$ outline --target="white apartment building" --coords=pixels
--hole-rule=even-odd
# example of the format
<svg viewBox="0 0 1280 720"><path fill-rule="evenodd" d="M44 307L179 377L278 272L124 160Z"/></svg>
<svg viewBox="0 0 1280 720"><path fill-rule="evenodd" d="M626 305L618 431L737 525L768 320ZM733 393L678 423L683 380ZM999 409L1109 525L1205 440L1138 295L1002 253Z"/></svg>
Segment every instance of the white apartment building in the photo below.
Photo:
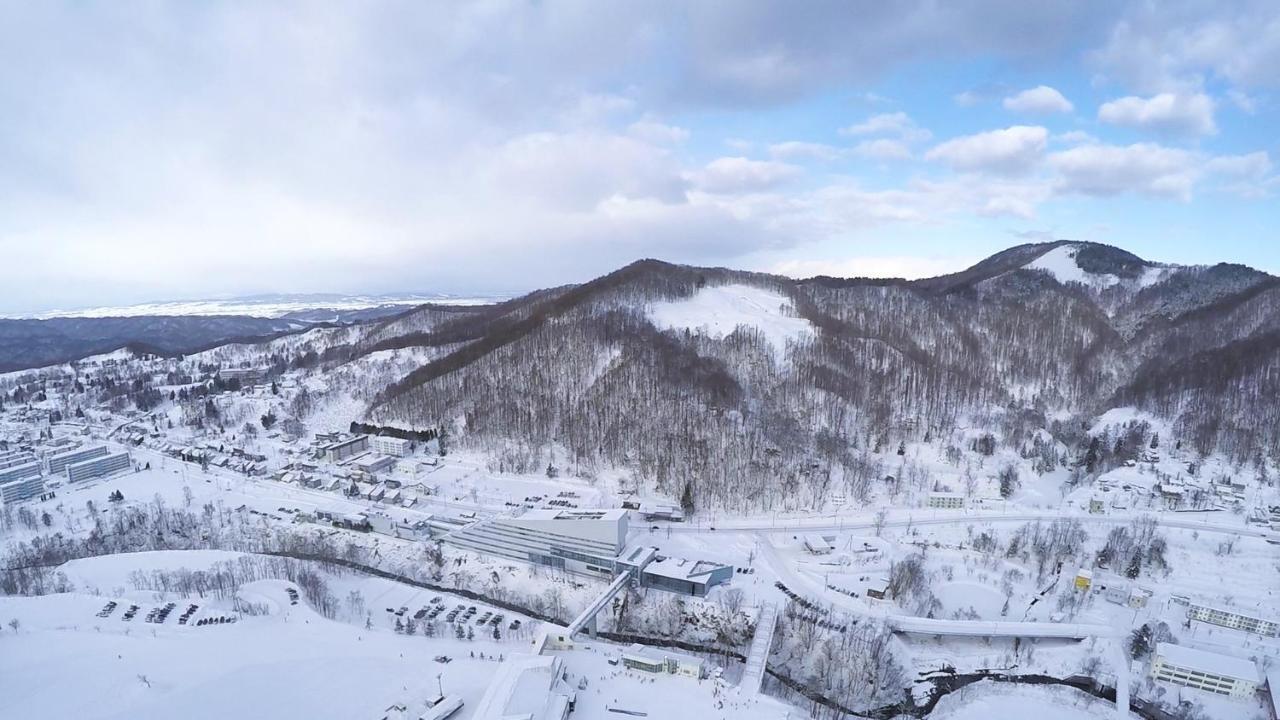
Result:
<svg viewBox="0 0 1280 720"><path fill-rule="evenodd" d="M373 448L374 452L384 455L399 457L407 457L410 453L410 440L388 436L375 436L373 439Z"/></svg>
<svg viewBox="0 0 1280 720"><path fill-rule="evenodd" d="M21 479L10 480L0 483L0 499L6 505L39 496L44 490L43 478L38 474Z"/></svg>
<svg viewBox="0 0 1280 720"><path fill-rule="evenodd" d="M1250 660L1207 652L1168 643L1158 643L1150 675L1155 679L1222 695L1241 698L1251 696L1258 690L1259 676L1256 665Z"/></svg>
<svg viewBox="0 0 1280 720"><path fill-rule="evenodd" d="M66 465L66 473L68 482L73 483L107 475L118 471L131 468L131 459L127 450Z"/></svg>
<svg viewBox="0 0 1280 720"><path fill-rule="evenodd" d="M927 502L927 506L931 508L944 509L962 509L965 504L965 499L962 495L954 493L933 492L929 496Z"/></svg>
<svg viewBox="0 0 1280 720"><path fill-rule="evenodd" d="M1194 604L1188 606L1187 617L1194 620L1266 636L1274 637L1280 634L1280 622L1250 616L1228 610Z"/></svg>
<svg viewBox="0 0 1280 720"><path fill-rule="evenodd" d="M51 454L45 457L46 471L48 475L57 475L62 474L68 465L108 455L109 450L104 446L93 446L95 447L82 448Z"/></svg>

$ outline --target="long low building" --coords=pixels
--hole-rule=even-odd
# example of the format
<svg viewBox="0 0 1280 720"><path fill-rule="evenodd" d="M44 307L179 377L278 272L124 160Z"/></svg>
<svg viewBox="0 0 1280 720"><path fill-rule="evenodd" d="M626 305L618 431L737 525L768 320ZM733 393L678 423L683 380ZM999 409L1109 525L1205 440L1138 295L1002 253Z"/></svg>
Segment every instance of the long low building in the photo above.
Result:
<svg viewBox="0 0 1280 720"><path fill-rule="evenodd" d="M1271 637L1277 636L1280 632L1280 622L1243 614L1238 612L1196 604L1188 606L1187 617L1191 619L1216 625Z"/></svg>
<svg viewBox="0 0 1280 720"><path fill-rule="evenodd" d="M21 451L13 451L0 454L0 470L35 462L36 458L29 452Z"/></svg>
<svg viewBox="0 0 1280 720"><path fill-rule="evenodd" d="M44 492L44 485L43 478L37 474L36 476L23 479L12 480L0 483L0 499L5 505L37 497Z"/></svg>
<svg viewBox="0 0 1280 720"><path fill-rule="evenodd" d="M82 448L51 454L46 457L46 471L49 476L62 474L67 466L73 464L108 455L110 451L104 446L93 446L95 447Z"/></svg>
<svg viewBox="0 0 1280 720"><path fill-rule="evenodd" d="M68 482L73 483L107 475L131 467L131 459L127 450L71 464L66 466L66 471Z"/></svg>
<svg viewBox="0 0 1280 720"><path fill-rule="evenodd" d="M577 573L598 576L612 576L615 571L615 561L623 549L628 531L627 511L619 509L609 510L581 510L533 509L514 516L479 520L448 535L445 542L456 547L551 567Z"/></svg>
<svg viewBox="0 0 1280 720"><path fill-rule="evenodd" d="M1250 697L1257 691L1260 679L1256 664L1250 660L1208 652L1169 643L1158 643L1150 675L1155 679L1218 694L1236 697Z"/></svg>
<svg viewBox="0 0 1280 720"><path fill-rule="evenodd" d="M39 477L41 473L41 467L39 462L32 461L24 464L13 466L0 470L0 483L5 483L27 479L33 477Z"/></svg>

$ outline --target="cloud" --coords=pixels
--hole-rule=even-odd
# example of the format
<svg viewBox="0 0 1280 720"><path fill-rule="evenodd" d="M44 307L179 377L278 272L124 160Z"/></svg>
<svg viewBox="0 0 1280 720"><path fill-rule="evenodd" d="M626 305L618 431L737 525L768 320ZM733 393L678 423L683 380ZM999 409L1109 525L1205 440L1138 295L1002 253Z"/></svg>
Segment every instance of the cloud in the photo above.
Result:
<svg viewBox="0 0 1280 720"><path fill-rule="evenodd" d="M1188 94L1162 93L1148 98L1132 96L1120 98L1103 104L1098 111L1098 119L1105 123L1167 133L1193 135L1209 135L1218 132L1214 120L1214 101L1204 93Z"/></svg>
<svg viewBox="0 0 1280 720"><path fill-rule="evenodd" d="M1007 97L1003 100L1003 107L1014 112L1037 114L1070 113L1075 107L1057 90L1049 86L1041 85L1034 88L1025 90L1015 95Z"/></svg>
<svg viewBox="0 0 1280 720"><path fill-rule="evenodd" d="M764 191L774 188L798 176L801 172L798 167L783 162L751 160L744 157L722 157L708 163L702 170L691 175L692 180L699 190L715 194L729 194Z"/></svg>
<svg viewBox="0 0 1280 720"><path fill-rule="evenodd" d="M1267 152L1260 151L1244 155L1220 156L1211 159L1206 165L1206 169L1212 173L1239 179L1261 180L1272 170L1272 164Z"/></svg>
<svg viewBox="0 0 1280 720"><path fill-rule="evenodd" d="M1102 46L1089 54L1089 61L1106 78L1149 94L1165 92L1198 92L1212 79L1242 88L1280 88L1280 5L1271 0L1241 0L1228 4L1178 0L1158 3L1136 2L1127 4Z"/></svg>
<svg viewBox="0 0 1280 720"><path fill-rule="evenodd" d="M1048 132L1045 128L1037 126L1013 126L1008 128L955 138L939 144L926 153L926 159L944 163L956 170L966 172L974 171L1002 174L1017 174L1029 172L1039 163L1047 144Z"/></svg>
<svg viewBox="0 0 1280 720"><path fill-rule="evenodd" d="M645 116L629 125L628 130L631 135L649 143L658 144L677 144L683 142L689 138L690 134L687 129L661 122L650 116Z"/></svg>
<svg viewBox="0 0 1280 720"><path fill-rule="evenodd" d="M778 262L768 268L770 272L796 278L806 278L818 276L921 279L956 272L971 266L978 260L972 257L945 257L925 255L898 255L894 256L859 256L831 259L795 259Z"/></svg>
<svg viewBox="0 0 1280 720"><path fill-rule="evenodd" d="M1148 143L1140 143L1127 146L1101 145L1085 145L1050 154L1048 163L1058 174L1057 192L1065 194L1079 194L1093 196L1111 196L1132 193L1172 198L1184 201L1190 200L1193 188L1201 173L1202 159L1195 153Z"/></svg>
<svg viewBox="0 0 1280 720"><path fill-rule="evenodd" d="M911 157L911 152L908 146L903 141L885 138L866 140L859 143L853 148L853 152L864 158L880 160L891 160L906 159Z"/></svg>
<svg viewBox="0 0 1280 720"><path fill-rule="evenodd" d="M768 151L773 158L784 160L810 160L831 161L841 156L844 152L839 148L822 143L799 141L787 141L770 145Z"/></svg>
<svg viewBox="0 0 1280 720"><path fill-rule="evenodd" d="M893 135L907 142L924 142L933 136L928 130L918 127L910 117L904 112L894 112L872 115L862 122L839 129L840 134L851 136L886 135Z"/></svg>

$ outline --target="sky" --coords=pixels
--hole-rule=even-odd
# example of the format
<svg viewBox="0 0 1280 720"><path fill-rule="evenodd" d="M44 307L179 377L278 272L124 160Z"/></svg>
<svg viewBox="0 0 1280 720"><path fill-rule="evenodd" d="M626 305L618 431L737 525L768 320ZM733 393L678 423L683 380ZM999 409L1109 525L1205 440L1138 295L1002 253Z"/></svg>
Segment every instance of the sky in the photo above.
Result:
<svg viewBox="0 0 1280 720"><path fill-rule="evenodd" d="M1239 262L1280 274L1280 2L912 1L504 2L0 2L0 313L277 292L515 292L591 279L642 257L781 273L921 277L956 270L1013 244L1065 238L1115 244L1152 260L1185 263Z"/></svg>

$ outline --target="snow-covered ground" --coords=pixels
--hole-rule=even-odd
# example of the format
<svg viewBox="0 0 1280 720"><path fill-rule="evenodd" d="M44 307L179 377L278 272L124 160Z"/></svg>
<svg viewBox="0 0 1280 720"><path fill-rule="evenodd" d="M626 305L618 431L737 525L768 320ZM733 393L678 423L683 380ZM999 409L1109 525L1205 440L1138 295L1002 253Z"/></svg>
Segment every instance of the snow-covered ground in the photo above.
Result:
<svg viewBox="0 0 1280 720"><path fill-rule="evenodd" d="M496 640L482 632L472 640L396 633L384 605L430 606L436 596L452 608L456 598L373 578L349 575L329 578L341 593L361 592L374 620L344 617L329 621L303 603L291 604L285 580L259 580L242 585L238 596L269 610L267 615L237 615L227 600L148 592L127 592L125 597L71 593L33 598L0 596L0 617L6 624L0 663L0 696L4 697L5 716L92 719L207 718L377 718L393 703L417 704L440 689L463 698L465 705L458 718L468 719L495 673L500 657L526 651L537 622L526 619L526 630ZM603 643L580 643L576 650L562 652L570 686L579 687L574 717L592 720L616 716L605 708L622 708L656 718L803 718L803 713L765 697L741 697L722 681L630 673L606 662L619 648ZM67 573L108 586L125 585L131 572L182 568L201 570L232 555L203 552L158 552L87 559L73 563ZM238 616L234 624L177 625L178 613L192 603L201 606L194 618L223 614ZM178 607L163 623L146 623L143 613L168 601ZM121 619L129 603L142 605L141 612L130 621ZM106 617L96 617L111 598L122 604Z"/></svg>
<svg viewBox="0 0 1280 720"><path fill-rule="evenodd" d="M781 363L789 343L797 343L812 335L813 329L809 322L794 315L791 300L780 294L752 286L733 284L701 288L693 297L680 300L654 303L648 307L648 316L657 327L703 333L712 338L720 338L732 333L741 325L759 331L770 344Z"/></svg>

